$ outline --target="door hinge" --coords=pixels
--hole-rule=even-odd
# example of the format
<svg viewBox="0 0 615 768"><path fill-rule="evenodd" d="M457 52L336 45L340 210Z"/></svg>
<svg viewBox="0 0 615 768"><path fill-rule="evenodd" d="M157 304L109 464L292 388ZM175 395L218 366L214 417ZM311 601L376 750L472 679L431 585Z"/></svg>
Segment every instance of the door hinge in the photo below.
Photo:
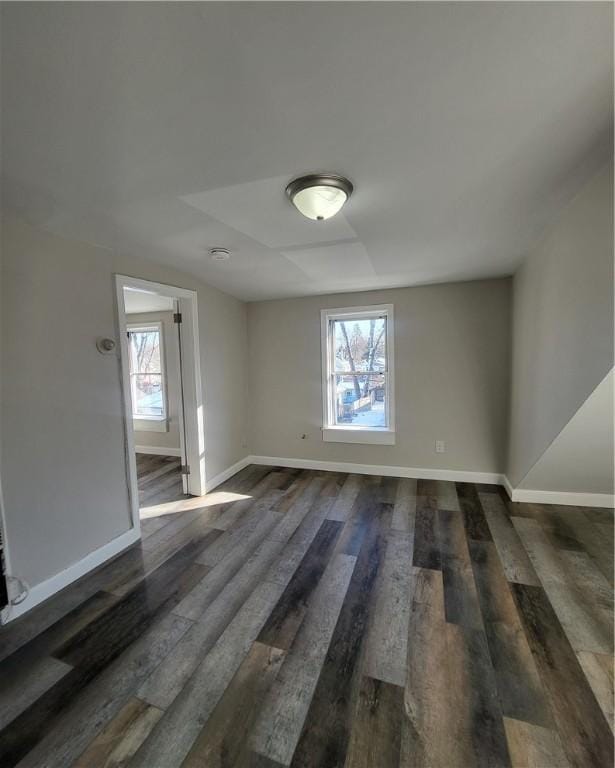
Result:
<svg viewBox="0 0 615 768"><path fill-rule="evenodd" d="M190 473L190 469L189 465L181 465L180 470L181 474L184 475L189 475Z"/></svg>
<svg viewBox="0 0 615 768"><path fill-rule="evenodd" d="M182 322L182 314L179 312L175 313L174 312L173 317L174 323L179 324L183 323Z"/></svg>

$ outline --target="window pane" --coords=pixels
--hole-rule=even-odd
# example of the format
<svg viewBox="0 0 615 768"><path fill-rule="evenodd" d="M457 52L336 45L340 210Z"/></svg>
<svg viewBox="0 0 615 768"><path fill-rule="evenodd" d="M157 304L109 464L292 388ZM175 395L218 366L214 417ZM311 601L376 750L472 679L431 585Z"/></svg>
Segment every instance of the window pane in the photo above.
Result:
<svg viewBox="0 0 615 768"><path fill-rule="evenodd" d="M335 388L334 399L334 416L336 425L350 425L368 427L386 427L386 383L384 374L368 375L334 375Z"/></svg>
<svg viewBox="0 0 615 768"><path fill-rule="evenodd" d="M131 352L130 356L131 360L131 372L140 374L145 373L161 373L160 344L160 335L158 329L148 329L141 331L129 331L129 337Z"/></svg>
<svg viewBox="0 0 615 768"><path fill-rule="evenodd" d="M386 371L386 318L365 318L367 319L333 320L334 361L335 371Z"/></svg>
<svg viewBox="0 0 615 768"><path fill-rule="evenodd" d="M133 411L135 415L152 416L164 416L164 405L162 387L162 378L161 374L133 374Z"/></svg>

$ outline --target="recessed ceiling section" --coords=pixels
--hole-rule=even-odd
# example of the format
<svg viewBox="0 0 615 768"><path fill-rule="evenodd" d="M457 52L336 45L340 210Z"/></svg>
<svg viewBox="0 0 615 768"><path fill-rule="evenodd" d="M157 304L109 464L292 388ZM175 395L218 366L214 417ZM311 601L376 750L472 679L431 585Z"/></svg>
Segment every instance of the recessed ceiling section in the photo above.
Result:
<svg viewBox="0 0 615 768"><path fill-rule="evenodd" d="M319 281L332 279L345 280L354 287L356 278L373 277L375 273L372 263L366 250L362 243L352 242L313 248L282 251L283 255L300 269L310 280Z"/></svg>
<svg viewBox="0 0 615 768"><path fill-rule="evenodd" d="M160 262L246 301L510 275L565 204L613 155L613 4L604 2L310 3L0 3L2 206L65 237ZM312 221L299 214L284 192L289 182L302 175L324 172L347 176L356 188L342 210L326 221ZM231 249L229 261L213 263L208 250L216 245Z"/></svg>
<svg viewBox="0 0 615 768"><path fill-rule="evenodd" d="M224 291L250 300L255 296L269 295L258 285L260 273L265 272L270 276L270 287L283 295L284 285L305 280L304 274L276 250L267 247L238 231L175 198L149 199L140 203L125 206L120 219L119 236L129 252L164 263L169 263L208 282ZM209 254L210 248L222 245L231 251L232 258L224 262L214 262ZM154 240L148 245L148 236Z"/></svg>
<svg viewBox="0 0 615 768"><path fill-rule="evenodd" d="M262 244L271 248L281 249L296 246L355 239L356 234L342 213L326 221L314 222L299 215L283 192L293 174L285 175L182 196L181 200Z"/></svg>

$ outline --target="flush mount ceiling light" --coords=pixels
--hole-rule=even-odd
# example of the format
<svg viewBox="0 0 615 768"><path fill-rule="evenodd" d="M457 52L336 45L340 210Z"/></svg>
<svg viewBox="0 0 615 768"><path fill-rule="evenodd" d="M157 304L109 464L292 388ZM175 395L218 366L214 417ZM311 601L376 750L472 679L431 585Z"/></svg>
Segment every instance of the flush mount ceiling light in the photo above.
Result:
<svg viewBox="0 0 615 768"><path fill-rule="evenodd" d="M338 212L351 195L353 191L353 185L349 180L339 175L322 173L324 174L311 174L292 180L286 188L286 193L293 204L304 216L313 220L325 220L330 218Z"/></svg>

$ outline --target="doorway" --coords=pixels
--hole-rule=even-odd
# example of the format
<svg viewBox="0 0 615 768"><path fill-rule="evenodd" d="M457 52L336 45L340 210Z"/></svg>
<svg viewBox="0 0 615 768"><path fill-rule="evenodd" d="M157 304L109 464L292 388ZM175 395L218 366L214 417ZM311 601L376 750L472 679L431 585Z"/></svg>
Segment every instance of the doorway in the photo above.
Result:
<svg viewBox="0 0 615 768"><path fill-rule="evenodd" d="M152 505L179 502L187 495L200 496L205 492L204 439L198 327L197 292L116 274L116 287L127 458L133 526L141 528L141 520Z"/></svg>

